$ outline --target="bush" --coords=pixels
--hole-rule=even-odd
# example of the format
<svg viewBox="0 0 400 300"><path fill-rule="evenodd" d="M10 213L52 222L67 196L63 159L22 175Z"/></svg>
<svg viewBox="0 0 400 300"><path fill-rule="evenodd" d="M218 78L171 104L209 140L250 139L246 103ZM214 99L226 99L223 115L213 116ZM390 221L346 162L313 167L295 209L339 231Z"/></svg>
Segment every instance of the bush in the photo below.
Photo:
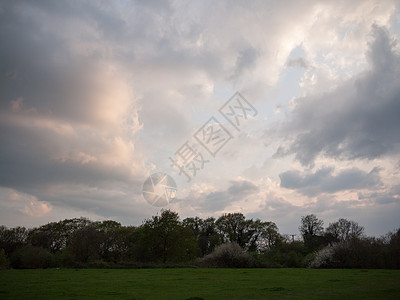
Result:
<svg viewBox="0 0 400 300"><path fill-rule="evenodd" d="M15 251L11 258L11 266L14 268L23 268L27 269L44 268L54 267L54 259L52 254L47 250L41 247L30 246L26 246L16 251Z"/></svg>
<svg viewBox="0 0 400 300"><path fill-rule="evenodd" d="M354 238L347 241L338 242L326 247L315 253L315 259L310 263L310 267L315 268L384 268L387 254L385 252L385 244L380 240L373 238Z"/></svg>
<svg viewBox="0 0 400 300"><path fill-rule="evenodd" d="M398 229L395 233L391 233L389 234L390 240L388 247L388 260L387 267L390 268L400 269L400 229Z"/></svg>
<svg viewBox="0 0 400 300"><path fill-rule="evenodd" d="M73 268L77 267L81 267L84 265L83 264L76 261L75 262L74 255L67 249L62 250L62 251L55 254L54 255L54 260L55 266L60 267Z"/></svg>
<svg viewBox="0 0 400 300"><path fill-rule="evenodd" d="M315 253L313 260L312 259L308 267L315 268L325 268L332 267L333 265L333 259L335 252L335 245L329 245Z"/></svg>
<svg viewBox="0 0 400 300"><path fill-rule="evenodd" d="M291 268L296 267L304 267L304 261L307 254L307 249L303 242L294 241L296 242L282 243L277 247L276 247L262 254L263 258L264 265L268 267L287 267Z"/></svg>
<svg viewBox="0 0 400 300"><path fill-rule="evenodd" d="M316 252L312 252L314 253L310 253L305 256L303 260L303 266L306 267L311 267L311 265L315 258L316 254Z"/></svg>
<svg viewBox="0 0 400 300"><path fill-rule="evenodd" d="M9 262L8 258L5 253L4 249L1 249L0 252L0 270L3 269L8 269L9 267Z"/></svg>
<svg viewBox="0 0 400 300"><path fill-rule="evenodd" d="M363 238L361 239L352 239L348 241L338 244L341 245L335 249L334 258L335 263L334 267L341 268L380 268L384 267L385 255L384 251L385 246L382 241L374 238Z"/></svg>
<svg viewBox="0 0 400 300"><path fill-rule="evenodd" d="M231 268L246 268L255 266L253 265L251 256L236 243L227 243L219 246L210 254L196 261L196 264L201 267L208 267Z"/></svg>

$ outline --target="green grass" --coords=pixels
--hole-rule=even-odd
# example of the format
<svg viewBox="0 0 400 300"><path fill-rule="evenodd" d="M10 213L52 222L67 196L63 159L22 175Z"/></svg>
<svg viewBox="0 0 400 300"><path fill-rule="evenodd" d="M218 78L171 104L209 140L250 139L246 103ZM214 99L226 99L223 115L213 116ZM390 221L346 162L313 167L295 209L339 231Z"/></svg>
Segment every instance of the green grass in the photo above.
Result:
<svg viewBox="0 0 400 300"><path fill-rule="evenodd" d="M303 269L206 269L186 268L184 269L86 269L4 270L0 271L0 299L52 299L59 298L74 299L101 298L108 299L112 298L117 299L267 299L297 298L310 299L383 299L400 299L400 270L325 270Z"/></svg>

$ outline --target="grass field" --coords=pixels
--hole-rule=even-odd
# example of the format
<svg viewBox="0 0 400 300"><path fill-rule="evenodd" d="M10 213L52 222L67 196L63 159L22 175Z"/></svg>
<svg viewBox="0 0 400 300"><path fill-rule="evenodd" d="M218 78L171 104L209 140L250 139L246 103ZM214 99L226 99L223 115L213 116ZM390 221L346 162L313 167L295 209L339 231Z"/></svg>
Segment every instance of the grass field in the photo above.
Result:
<svg viewBox="0 0 400 300"><path fill-rule="evenodd" d="M113 299L267 299L297 298L310 299L400 299L400 270L326 270L304 269L206 269L187 268L183 269L72 269L22 270L0 270L0 299L53 299L57 298L78 299L96 298Z"/></svg>

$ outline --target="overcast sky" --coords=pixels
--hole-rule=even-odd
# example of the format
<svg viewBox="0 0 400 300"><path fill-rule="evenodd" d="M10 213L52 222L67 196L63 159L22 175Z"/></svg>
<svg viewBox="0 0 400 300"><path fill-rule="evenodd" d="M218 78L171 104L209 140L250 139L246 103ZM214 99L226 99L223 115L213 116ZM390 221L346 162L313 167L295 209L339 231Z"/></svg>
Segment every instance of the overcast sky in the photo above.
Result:
<svg viewBox="0 0 400 300"><path fill-rule="evenodd" d="M0 1L0 223L9 227L20 225L31 227L62 219L85 216L93 220L113 219L125 225L140 225L144 219L159 213L160 209L147 203L142 194L143 183L150 174L163 171L175 179L178 189L176 198L165 207L178 212L182 218L191 216L208 217L230 212L241 212L248 217L276 222L281 233L297 234L301 216L313 213L325 221L325 226L341 217L359 222L369 235L381 235L400 227L400 1L50 1ZM209 125L220 128L226 137L208 152L200 142ZM188 145L197 152L195 159L185 170L191 179L172 164ZM246 116L239 116L240 105L224 104L238 91L244 98ZM236 120L223 117L229 107L236 109Z"/></svg>

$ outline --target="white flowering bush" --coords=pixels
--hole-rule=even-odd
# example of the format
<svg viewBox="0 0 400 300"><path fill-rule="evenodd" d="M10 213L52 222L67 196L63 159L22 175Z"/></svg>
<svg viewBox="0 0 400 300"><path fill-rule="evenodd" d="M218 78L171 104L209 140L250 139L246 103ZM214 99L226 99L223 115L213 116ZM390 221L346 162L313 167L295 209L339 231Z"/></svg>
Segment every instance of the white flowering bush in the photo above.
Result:
<svg viewBox="0 0 400 300"><path fill-rule="evenodd" d="M348 255L351 250L351 245L347 242L340 242L329 245L318 251L314 255L314 257L309 264L309 267L314 268L320 268L339 267L343 267L342 265L345 257Z"/></svg>
<svg viewBox="0 0 400 300"><path fill-rule="evenodd" d="M312 268L324 268L332 266L333 262L333 258L335 249L334 250L335 245L329 245L316 252L313 260L311 261L309 266Z"/></svg>
<svg viewBox="0 0 400 300"><path fill-rule="evenodd" d="M226 243L219 246L210 254L198 260L197 264L202 267L211 267L234 268L244 268L252 266L252 260L251 256L236 243Z"/></svg>

